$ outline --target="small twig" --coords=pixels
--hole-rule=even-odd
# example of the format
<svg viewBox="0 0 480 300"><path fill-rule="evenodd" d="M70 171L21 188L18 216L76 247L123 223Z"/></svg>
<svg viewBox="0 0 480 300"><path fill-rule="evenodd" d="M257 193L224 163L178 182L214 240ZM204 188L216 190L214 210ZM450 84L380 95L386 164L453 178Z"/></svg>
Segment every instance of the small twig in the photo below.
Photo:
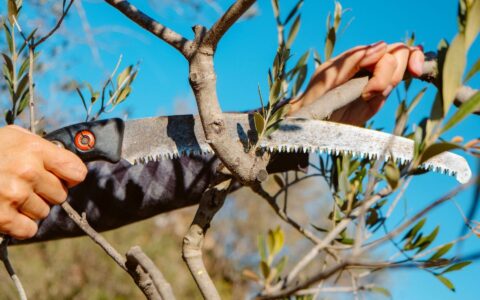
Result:
<svg viewBox="0 0 480 300"><path fill-rule="evenodd" d="M316 257L317 253L325 248L351 223L353 219L359 215L361 209L357 208L349 215L351 216L346 217L339 222L335 228L331 230L325 238L318 244L309 251L292 269L289 273L287 277L275 287L278 289L291 283L293 280L299 273L302 270ZM379 200L391 193L391 189L385 188L378 193L367 200L365 205L369 207Z"/></svg>
<svg viewBox="0 0 480 300"><path fill-rule="evenodd" d="M19 278L16 274L12 264L11 263L8 256L8 246L9 238L5 236L1 235L3 236L0 236L0 258L4 264L5 267L8 273L14 284L18 294L20 300L27 300L27 298L25 290Z"/></svg>
<svg viewBox="0 0 480 300"><path fill-rule="evenodd" d="M388 219L393 212L398 203L403 196L409 185L413 177L408 177L402 185L401 189L390 206L385 216L386 219Z"/></svg>
<svg viewBox="0 0 480 300"><path fill-rule="evenodd" d="M59 29L63 22L71 7L75 0L71 0L68 4L66 8L63 10L62 14L59 19L55 25L46 35L41 38L35 43L31 46L34 48L36 48L37 47L48 39Z"/></svg>
<svg viewBox="0 0 480 300"><path fill-rule="evenodd" d="M472 185L476 183L480 180L480 177L475 177L465 184L459 186L447 194L433 202L419 212L407 221L400 226L396 228L388 234L362 247L362 251L364 252L372 248L376 247L384 242L393 238L401 233L419 219L436 207L445 202L456 196L456 195Z"/></svg>
<svg viewBox="0 0 480 300"><path fill-rule="evenodd" d="M29 101L30 123L30 131L35 134L36 134L36 125L35 108L34 87L34 81L33 77L34 69L34 55L35 47L33 43L29 43L29 69L28 73L29 89Z"/></svg>
<svg viewBox="0 0 480 300"><path fill-rule="evenodd" d="M149 273L146 272L151 270L150 269L138 268L134 265L130 264L127 265L127 261L102 235L97 232L89 225L85 215L80 216L66 200L61 205L62 208L77 226L84 231L85 234L89 236L92 240L104 250L106 254L114 260L116 264L129 274L146 297L151 300L157 300L161 299L159 292L156 288L152 288L153 280L154 277Z"/></svg>

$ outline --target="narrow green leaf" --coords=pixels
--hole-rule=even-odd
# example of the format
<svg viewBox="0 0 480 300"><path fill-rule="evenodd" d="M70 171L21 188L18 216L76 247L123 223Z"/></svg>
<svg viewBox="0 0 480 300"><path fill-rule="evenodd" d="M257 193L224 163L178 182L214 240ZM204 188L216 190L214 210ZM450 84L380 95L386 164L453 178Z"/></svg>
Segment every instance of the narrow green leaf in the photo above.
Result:
<svg viewBox="0 0 480 300"><path fill-rule="evenodd" d="M443 246L428 259L428 261L432 261L440 259L444 255L452 248L453 244L454 243L450 243Z"/></svg>
<svg viewBox="0 0 480 300"><path fill-rule="evenodd" d="M460 262L452 265L442 272L441 274L444 274L449 272L456 271L460 270L469 265L473 262L471 261L463 261L465 262Z"/></svg>
<svg viewBox="0 0 480 300"><path fill-rule="evenodd" d="M468 81L480 71L480 58L479 58L468 72L466 76L465 75L464 83L466 83Z"/></svg>
<svg viewBox="0 0 480 300"><path fill-rule="evenodd" d="M5 22L3 25L5 31L5 35L9 49L10 53L14 52L13 51L13 40L11 31L9 27Z"/></svg>
<svg viewBox="0 0 480 300"><path fill-rule="evenodd" d="M466 64L466 60L465 35L461 33L455 37L448 50L446 56L444 64L442 74L449 80L443 80L442 86L443 102L443 111L444 115L446 115L456 95L457 90L461 86L462 82L462 78Z"/></svg>
<svg viewBox="0 0 480 300"><path fill-rule="evenodd" d="M427 87L425 87L417 94L409 105L407 111L408 114L410 114L420 101L423 97L427 89Z"/></svg>
<svg viewBox="0 0 480 300"><path fill-rule="evenodd" d="M299 0L295 6L292 9L288 15L284 22L284 25L288 24L289 22L301 7L303 4L304 0Z"/></svg>
<svg viewBox="0 0 480 300"><path fill-rule="evenodd" d="M279 5L278 0L272 0L272 7L274 16L276 19L279 18L280 13L279 9Z"/></svg>
<svg viewBox="0 0 480 300"><path fill-rule="evenodd" d="M412 239L424 225L426 221L426 219L424 218L418 222L412 229L408 231L404 237L403 236L402 241L408 239Z"/></svg>
<svg viewBox="0 0 480 300"><path fill-rule="evenodd" d="M478 109L480 105L480 92L478 92L475 94L468 100L461 105L455 113L446 123L443 127L442 129L442 133L444 133L453 127L466 117Z"/></svg>
<svg viewBox="0 0 480 300"><path fill-rule="evenodd" d="M267 245L269 256L269 258L273 254L275 246L275 238L273 230L270 229L268 232L267 237Z"/></svg>
<svg viewBox="0 0 480 300"><path fill-rule="evenodd" d="M259 234L257 238L257 245L260 257L262 261L266 261L267 259L266 254L265 239L263 235Z"/></svg>
<svg viewBox="0 0 480 300"><path fill-rule="evenodd" d="M118 75L117 80L117 86L119 87L126 84L127 83L127 79L132 71L133 66L131 65L126 68Z"/></svg>
<svg viewBox="0 0 480 300"><path fill-rule="evenodd" d="M246 278L255 282L259 282L260 281L260 277L253 271L249 269L245 269L242 271L242 275Z"/></svg>
<svg viewBox="0 0 480 300"><path fill-rule="evenodd" d="M0 54L3 56L5 63L6 66L11 76L13 76L14 70L13 63L12 59L6 54L4 53Z"/></svg>
<svg viewBox="0 0 480 300"><path fill-rule="evenodd" d="M18 9L17 4L15 0L8 0L8 17L10 24L14 24L15 20L17 17L18 13Z"/></svg>
<svg viewBox="0 0 480 300"><path fill-rule="evenodd" d="M129 86L127 86L121 90L116 98L113 102L114 105L116 105L122 102L128 97L131 92L131 87ZM99 94L94 98L98 99L99 95Z"/></svg>
<svg viewBox="0 0 480 300"><path fill-rule="evenodd" d="M383 295L388 298L392 299L392 296L388 289L381 287L372 287L370 290L373 292L375 292Z"/></svg>
<svg viewBox="0 0 480 300"><path fill-rule="evenodd" d="M298 75L294 85L292 89L292 93L294 97L295 96L301 88L305 81L307 73L307 66L305 65L302 67L301 67Z"/></svg>
<svg viewBox="0 0 480 300"><path fill-rule="evenodd" d="M265 120L262 115L257 112L255 112L254 115L254 122L257 133L259 137L264 133L265 125Z"/></svg>
<svg viewBox="0 0 480 300"><path fill-rule="evenodd" d="M328 32L326 41L325 46L325 60L329 60L331 57L335 44L336 40L336 36L335 29L332 27L331 27Z"/></svg>
<svg viewBox="0 0 480 300"><path fill-rule="evenodd" d="M396 189L397 188L400 177L400 172L396 165L392 163L388 163L385 167L384 170L386 178L388 182L388 183L392 189Z"/></svg>
<svg viewBox="0 0 480 300"><path fill-rule="evenodd" d="M335 29L335 31L338 31L339 26L341 21L342 13L342 6L339 1L338 3L336 0L335 5L334 18L334 22L333 26Z"/></svg>
<svg viewBox="0 0 480 300"><path fill-rule="evenodd" d="M270 273L270 268L266 262L265 261L261 261L260 263L260 267L262 272L263 277L266 279L269 277Z"/></svg>
<svg viewBox="0 0 480 300"><path fill-rule="evenodd" d="M275 241L273 250L272 254L275 255L279 253L283 247L284 246L285 236L283 230L279 227L273 232L274 234L274 241Z"/></svg>
<svg viewBox="0 0 480 300"><path fill-rule="evenodd" d="M460 145L454 143L446 142L440 142L432 145L427 148L423 153L420 161L420 165L433 157L442 153L448 151L456 149L462 149L464 148Z"/></svg>
<svg viewBox="0 0 480 300"><path fill-rule="evenodd" d="M476 38L480 30L480 0L479 2L478 0L473 2L473 4L468 11L466 23L465 28L465 41L466 45L465 46L467 51Z"/></svg>
<svg viewBox="0 0 480 300"><path fill-rule="evenodd" d="M314 58L315 64L315 68L319 67L322 63L322 61L320 55L316 49L314 51Z"/></svg>
<svg viewBox="0 0 480 300"><path fill-rule="evenodd" d="M452 282L448 279L447 278L440 275L435 275L436 278L441 282L449 289L454 292L455 292L455 288Z"/></svg>
<svg viewBox="0 0 480 300"><path fill-rule="evenodd" d="M289 50L291 47L291 46L297 35L300 27L300 16L301 15L297 16L291 28L287 39L286 46Z"/></svg>
<svg viewBox="0 0 480 300"><path fill-rule="evenodd" d="M287 256L283 256L279 261L276 266L276 267L278 274L281 274L285 267L288 260L288 257Z"/></svg>

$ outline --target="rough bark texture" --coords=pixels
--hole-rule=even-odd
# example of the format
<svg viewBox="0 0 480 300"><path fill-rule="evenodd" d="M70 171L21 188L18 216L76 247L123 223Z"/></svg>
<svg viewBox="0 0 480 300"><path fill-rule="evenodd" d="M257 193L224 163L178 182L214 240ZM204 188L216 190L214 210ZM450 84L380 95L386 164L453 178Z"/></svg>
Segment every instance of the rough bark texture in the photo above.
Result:
<svg viewBox="0 0 480 300"><path fill-rule="evenodd" d="M254 152L245 152L242 144L226 134L224 117L217 99L216 84L216 76L214 70L212 49L205 47L201 47L192 57L190 64L190 83L194 93L201 118L206 137L210 142L211 146L224 165L244 184L248 184L258 181L263 181L267 176L266 170L267 161L260 157L256 156Z"/></svg>

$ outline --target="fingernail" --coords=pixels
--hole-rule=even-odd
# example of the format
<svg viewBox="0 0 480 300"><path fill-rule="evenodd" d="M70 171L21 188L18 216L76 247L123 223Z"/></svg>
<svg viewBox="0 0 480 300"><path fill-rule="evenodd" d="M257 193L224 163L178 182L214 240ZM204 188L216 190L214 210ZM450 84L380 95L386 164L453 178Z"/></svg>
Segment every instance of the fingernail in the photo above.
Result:
<svg viewBox="0 0 480 300"><path fill-rule="evenodd" d="M414 67L418 75L421 75L423 72L423 62L420 56L417 56L414 61Z"/></svg>
<svg viewBox="0 0 480 300"><path fill-rule="evenodd" d="M373 54L380 50L384 45L384 42L382 41L380 41L370 45L365 54L365 56L368 56Z"/></svg>
<svg viewBox="0 0 480 300"><path fill-rule="evenodd" d="M390 84L382 93L383 96L386 97L389 95L393 88L392 84L391 86Z"/></svg>

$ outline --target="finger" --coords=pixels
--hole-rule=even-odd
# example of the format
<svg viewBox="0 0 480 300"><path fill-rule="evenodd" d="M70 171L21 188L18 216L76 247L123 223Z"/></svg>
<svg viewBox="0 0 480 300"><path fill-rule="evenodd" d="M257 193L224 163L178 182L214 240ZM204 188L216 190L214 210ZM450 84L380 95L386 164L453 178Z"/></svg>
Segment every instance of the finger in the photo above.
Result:
<svg viewBox="0 0 480 300"><path fill-rule="evenodd" d="M369 100L376 94L382 93L387 94L393 89L392 82L392 78L395 71L397 67L397 62L395 58L392 54L386 53L375 66L373 73L373 77L369 81L363 91L362 98L365 100Z"/></svg>
<svg viewBox="0 0 480 300"><path fill-rule="evenodd" d="M423 52L421 48L417 47L413 47L411 50L410 57L408 63L408 69L409 71L412 75L417 77L422 75L423 71L423 66L425 59L424 53Z"/></svg>
<svg viewBox="0 0 480 300"><path fill-rule="evenodd" d="M0 231L12 237L20 240L29 238L33 237L36 233L38 229L38 225L33 220L26 216L20 213L12 208L12 210L6 212L9 216L8 218L4 218L0 224Z"/></svg>
<svg viewBox="0 0 480 300"><path fill-rule="evenodd" d="M41 197L34 193L32 193L28 199L24 203L18 207L18 211L33 220L38 220L46 218L50 212L50 208L48 204Z"/></svg>
<svg viewBox="0 0 480 300"><path fill-rule="evenodd" d="M388 52L392 54L395 58L397 62L397 66L394 72L391 82L392 86L394 87L400 83L403 79L408 62L409 61L410 49L409 47L402 43L397 43L389 46Z"/></svg>
<svg viewBox="0 0 480 300"><path fill-rule="evenodd" d="M61 179L65 181L69 187L73 186L79 183L84 180L87 173L87 169L85 165L78 156L75 155L71 152L56 146L52 143L45 141L46 145L44 151L42 153L44 164L45 169L51 172Z"/></svg>
<svg viewBox="0 0 480 300"><path fill-rule="evenodd" d="M66 200L67 196L67 189L58 177L47 171L45 171L40 174L38 181L35 184L34 188L34 192L47 201L51 204L55 205L56 204L60 204Z"/></svg>
<svg viewBox="0 0 480 300"><path fill-rule="evenodd" d="M344 83L350 79L363 67L374 64L384 55L387 49L387 44L383 42L379 42L369 46L360 48L348 51L337 58L333 61L334 71L336 72L335 76L330 76L336 79L333 84L335 87Z"/></svg>
<svg viewBox="0 0 480 300"><path fill-rule="evenodd" d="M305 106L315 101L320 96L334 87L344 83L353 77L356 72L363 66L366 64L373 64L379 60L382 57L386 50L386 44L383 42L379 42L368 46L358 46L343 53L329 61L326 62L316 70L305 92L298 102L293 105L292 112L299 108L299 106Z"/></svg>

